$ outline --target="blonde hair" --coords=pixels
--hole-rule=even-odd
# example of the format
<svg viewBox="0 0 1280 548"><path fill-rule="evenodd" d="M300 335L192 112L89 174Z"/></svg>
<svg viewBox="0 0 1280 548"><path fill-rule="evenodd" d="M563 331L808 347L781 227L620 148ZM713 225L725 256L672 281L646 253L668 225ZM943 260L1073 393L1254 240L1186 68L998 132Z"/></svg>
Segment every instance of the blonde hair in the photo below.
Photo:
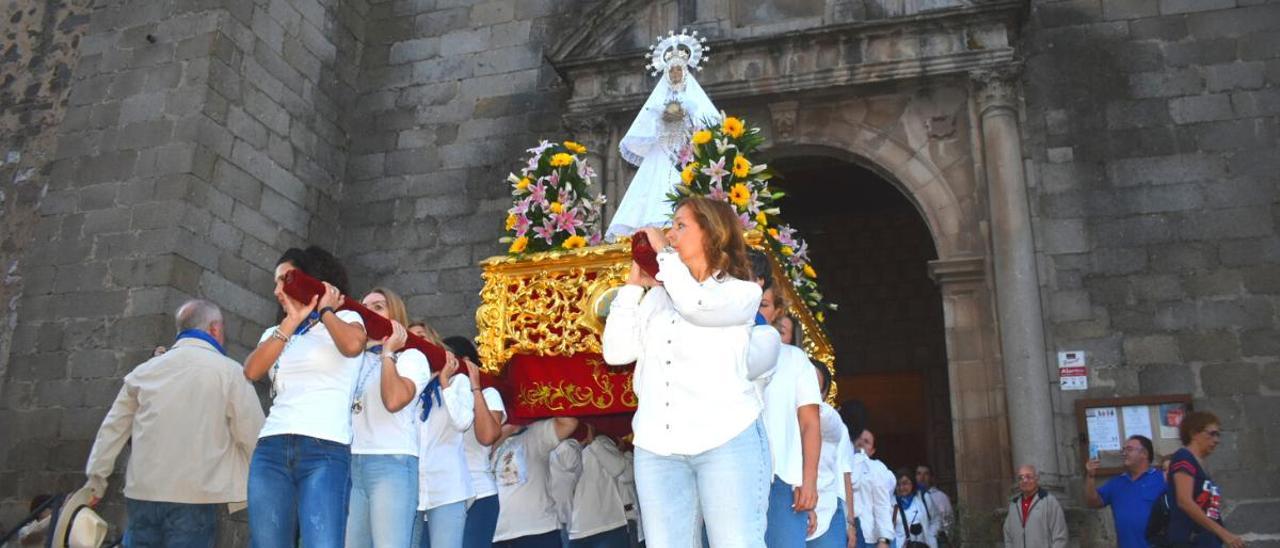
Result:
<svg viewBox="0 0 1280 548"><path fill-rule="evenodd" d="M443 346L444 344L442 339L438 332L431 326L423 320L414 320L408 324L408 329L417 326L421 326L427 333L426 339L433 344L437 346Z"/></svg>
<svg viewBox="0 0 1280 548"><path fill-rule="evenodd" d="M381 295L386 299L388 315L389 319L399 322L402 326L408 323L407 310L404 302L398 294L384 287L375 287L367 293L372 294L376 293Z"/></svg>
<svg viewBox="0 0 1280 548"><path fill-rule="evenodd" d="M708 267L711 272L719 271L739 280L753 280L747 256L746 247L741 221L728 203L701 196L690 196L682 199L676 204L676 210L687 206L704 235L703 245Z"/></svg>

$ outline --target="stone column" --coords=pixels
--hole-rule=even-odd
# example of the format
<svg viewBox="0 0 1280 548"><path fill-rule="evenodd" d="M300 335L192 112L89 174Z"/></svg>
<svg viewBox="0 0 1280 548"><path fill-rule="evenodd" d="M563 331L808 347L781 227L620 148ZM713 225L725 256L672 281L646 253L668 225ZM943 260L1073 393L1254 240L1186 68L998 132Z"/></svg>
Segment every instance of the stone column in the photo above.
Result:
<svg viewBox="0 0 1280 548"><path fill-rule="evenodd" d="M1058 485L1057 439L1054 426L1035 250L1022 157L1017 105L1018 84L1015 70L973 73L980 122L984 165L988 188L995 288L1012 449L1013 465L1034 464L1040 469L1045 483Z"/></svg>
<svg viewBox="0 0 1280 548"><path fill-rule="evenodd" d="M621 199L621 195L614 196L609 185L612 154L610 154L611 137L609 125L603 117L593 116L592 117L570 118L566 119L566 125L570 132L570 137L589 149L586 155L587 163L595 170L596 178L592 182L594 194L605 194L608 198L602 217L602 222L607 223L616 209L616 202Z"/></svg>
<svg viewBox="0 0 1280 548"><path fill-rule="evenodd" d="M982 511L1003 507L1011 475L1009 432L1002 368L999 358L996 328L985 257L961 256L943 258L929 263L929 275L938 285L942 295L947 348L953 439L955 447L956 485L959 505L982 510L969 516L982 515Z"/></svg>

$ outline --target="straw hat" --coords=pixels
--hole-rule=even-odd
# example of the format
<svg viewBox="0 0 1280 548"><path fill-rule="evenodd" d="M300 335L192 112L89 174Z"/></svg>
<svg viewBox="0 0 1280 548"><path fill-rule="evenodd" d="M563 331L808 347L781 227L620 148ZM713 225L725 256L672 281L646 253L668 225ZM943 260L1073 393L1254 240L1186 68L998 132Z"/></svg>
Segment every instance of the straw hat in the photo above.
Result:
<svg viewBox="0 0 1280 548"><path fill-rule="evenodd" d="M88 488L82 488L69 496L63 503L57 514L57 520L52 530L51 543L52 548L99 548L108 533L108 524L89 506L93 496Z"/></svg>

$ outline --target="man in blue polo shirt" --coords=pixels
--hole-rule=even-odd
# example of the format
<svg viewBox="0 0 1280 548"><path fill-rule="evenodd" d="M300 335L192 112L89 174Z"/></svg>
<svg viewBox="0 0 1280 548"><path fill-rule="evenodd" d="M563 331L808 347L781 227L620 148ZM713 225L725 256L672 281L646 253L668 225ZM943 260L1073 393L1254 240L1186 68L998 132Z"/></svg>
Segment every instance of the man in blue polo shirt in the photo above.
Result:
<svg viewBox="0 0 1280 548"><path fill-rule="evenodd" d="M1086 477L1084 491L1084 503L1091 508L1110 506L1113 514L1119 548L1147 548L1146 529L1154 502L1167 491L1164 474L1152 467L1154 452L1151 440L1145 436L1135 435L1128 438L1123 447L1123 464L1126 472L1111 479L1100 488L1095 488L1095 475L1100 463L1097 459L1086 462Z"/></svg>

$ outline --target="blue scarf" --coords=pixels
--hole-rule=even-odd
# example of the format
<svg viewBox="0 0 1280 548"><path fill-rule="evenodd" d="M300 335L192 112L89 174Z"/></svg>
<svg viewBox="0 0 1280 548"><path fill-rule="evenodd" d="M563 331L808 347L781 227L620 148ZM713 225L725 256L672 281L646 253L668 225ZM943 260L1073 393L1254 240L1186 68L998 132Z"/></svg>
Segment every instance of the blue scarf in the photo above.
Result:
<svg viewBox="0 0 1280 548"><path fill-rule="evenodd" d="M421 420L425 422L433 406L441 404L441 391L439 375L431 379L422 392L419 397L422 407Z"/></svg>
<svg viewBox="0 0 1280 548"><path fill-rule="evenodd" d="M180 340L189 338L201 340L207 342L216 350L226 357L226 353L222 345L211 335L203 330L195 329L188 329L179 333L175 339L175 343Z"/></svg>
<svg viewBox="0 0 1280 548"><path fill-rule="evenodd" d="M899 508L903 509L904 511L910 508L914 500L916 492L911 494L905 497L899 496L895 496L897 500Z"/></svg>
<svg viewBox="0 0 1280 548"><path fill-rule="evenodd" d="M377 345L367 348L366 352L372 353L376 355L381 354L383 347L382 345Z"/></svg>
<svg viewBox="0 0 1280 548"><path fill-rule="evenodd" d="M320 312L311 312L308 316L295 330L294 335L302 335L309 331L317 323L319 323L320 316Z"/></svg>
<svg viewBox="0 0 1280 548"><path fill-rule="evenodd" d="M755 325L758 326L765 325L769 325L765 318L762 314L758 312L755 318Z"/></svg>

